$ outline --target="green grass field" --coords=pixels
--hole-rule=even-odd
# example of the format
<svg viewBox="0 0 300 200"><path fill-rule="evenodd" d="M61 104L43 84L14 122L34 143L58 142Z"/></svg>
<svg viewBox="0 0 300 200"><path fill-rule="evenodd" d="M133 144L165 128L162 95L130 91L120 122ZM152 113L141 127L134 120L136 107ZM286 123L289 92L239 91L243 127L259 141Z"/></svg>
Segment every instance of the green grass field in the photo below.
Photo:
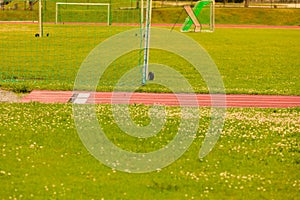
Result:
<svg viewBox="0 0 300 200"><path fill-rule="evenodd" d="M223 79L227 93L300 95L300 84L298 80L299 74L300 59L298 55L300 43L299 30L285 29L231 29L219 28L213 33L205 33L197 34L191 33L185 34L192 38L205 48L218 67ZM8 81L1 81L1 87L13 89L17 91L23 88L27 90L37 89L72 90L77 71L85 58L94 47L112 35L127 29L120 27L83 26L83 28L73 25L45 25L44 30L51 35L41 39L33 37L39 28L35 25L0 25L0 39L3 44L0 48L2 59L1 71L3 80L14 80L14 82ZM150 57L150 62L158 62L173 67L186 77L194 87L195 91L199 93L207 93L207 88L199 75L195 74L187 62L174 55L151 50ZM123 67L111 67L112 72L99 84L98 90L107 91L112 90L112 86L120 75L132 67L129 63L135 58L129 55L122 58L116 66L120 65ZM141 91L164 92L164 88L140 88Z"/></svg>
<svg viewBox="0 0 300 200"><path fill-rule="evenodd" d="M178 160L169 166L155 172L143 174L130 174L113 170L103 165L88 153L77 135L72 116L72 104L31 104L0 104L0 150L0 180L2 188L0 194L2 199L113 199L225 199L244 199L246 194L248 199L298 199L300 184L299 165L300 161L299 140L299 109L228 109L224 129L221 137L211 153L202 160L198 160L198 153L209 123L209 108L200 108L200 114L201 118L196 138L187 152ZM97 109L99 121L107 130L106 134L115 144L127 149L138 149L145 152L168 143L169 130L175 130L178 125L178 109L170 108L173 114L166 118L173 123L167 123L164 129L166 135L163 134L145 141L122 135L116 128L107 105L99 105ZM136 105L131 107L135 111L132 117L136 121L142 121L147 117L146 113L147 107Z"/></svg>
<svg viewBox="0 0 300 200"><path fill-rule="evenodd" d="M216 11L216 24L249 24L272 25L291 25L298 26L300 19L300 10L291 8L288 9L284 8L280 8L276 9L272 8L225 8L217 4ZM84 21L105 22L107 12L105 7L94 7L62 6L59 16L60 20L69 20L73 21L75 20ZM6 6L6 10L0 13L0 19L6 21L16 20L17 21L38 21L38 4L34 5L33 11L27 10L24 11L24 1L18 0L14 0L12 3ZM173 24L177 22L182 24L187 15L182 11L183 7L162 7L154 3L153 16L153 23L166 23ZM120 8L129 7L136 7L136 0L111 0L112 10L112 14L113 20L119 21L121 13L128 12L124 10L120 12ZM44 21L49 22L55 22L55 2L60 2L56 0L49 0L47 1L43 1L44 14L43 15ZM107 3L107 0L95 0L91 1L81 0L74 0L71 2L86 2L90 3L94 2L101 3ZM19 8L18 10L9 10L9 6L11 9L16 2ZM61 2L69 2L67 1L60 1ZM70 18L72 15L73 19ZM204 13L206 12L204 8Z"/></svg>
<svg viewBox="0 0 300 200"><path fill-rule="evenodd" d="M0 86L18 92L27 92L33 89L72 90L77 71L89 52L101 42L113 35L128 29L128 27L109 27L90 25L55 25L46 23L43 27L45 33L51 36L40 39L33 36L39 31L38 25L11 25L0 24L0 40L2 44L0 48L1 58ZM300 42L298 30L278 29L220 29L211 34L207 33L197 34L189 33L185 35L191 37L205 48L217 65L224 81L227 93L299 95L300 86L298 81L300 60L298 55ZM216 24L249 24L272 25L298 25L300 9L216 8ZM176 69L188 79L196 92L201 93L208 93L207 88L201 77L193 72L193 68L186 62L177 56L151 50L150 62L161 62ZM115 62L99 85L98 91L111 91L118 78L125 72L134 66L139 58L130 54ZM153 23L183 23L186 16L181 12L182 8L178 7L171 8L154 8L153 13ZM118 8L134 5L131 0L112 2L112 21L116 22L136 20L136 10L122 10ZM3 20L37 20L37 3L33 11L16 10L4 10L0 15ZM45 10L43 17L46 22L53 22L55 18L54 10L56 1L45 1L43 6ZM78 7L69 7L63 6L62 11L74 11L77 15L74 20L82 22L91 21L98 17L82 14ZM139 91L166 92L165 88L157 87L141 87ZM80 7L80 9L87 10L94 9L89 7ZM36 18L25 18L30 15ZM174 29L178 31L179 27Z"/></svg>
<svg viewBox="0 0 300 200"><path fill-rule="evenodd" d="M282 109L234 108L227 109L225 124L220 138L210 154L200 161L197 156L210 122L210 108L200 108L199 113L200 120L196 138L186 153L179 159L168 167L150 173L140 174L124 173L105 166L88 153L77 134L71 104L41 104L37 103L19 104L0 103L0 183L2 187L0 191L0 199L181 199L298 199L300 188L300 137L299 108ZM91 25L64 25L44 24L44 32L49 33L49 37L37 38L33 36L38 32L38 24L0 24L0 52L1 56L0 73L0 88L9 89L18 92L28 92L34 89L65 90L72 90L77 71L85 58L94 47L111 36L128 29L128 27L107 27ZM261 94L300 95L299 69L300 65L300 43L299 30L285 29L235 29L219 28L213 33L185 33L205 48L217 65L224 82L227 93L240 94ZM109 105L98 105L96 109L99 122L104 128L107 136L116 145L130 151L147 152L161 148L171 140L179 127L180 115L179 109L175 107L167 107L168 113L166 123L159 134L148 139L134 138L124 134L113 120ZM228 24L299 25L299 9L233 9L221 8L216 10L217 23ZM189 80L195 91L199 93L208 93L207 87L201 77L187 61L173 54L157 50L151 50L151 62L157 62L170 66ZM111 91L118 78L133 66L127 63L136 63L137 52L132 52L116 60L108 70L98 86L98 91ZM181 12L180 8L154 9L154 23L174 23ZM28 20L37 19L36 11L6 10L0 13L0 18L4 20ZM149 107L142 105L132 105L130 110L133 121L142 126L150 122L147 115ZM167 92L166 87L153 86L139 87L139 91ZM53 20L53 10L51 15L44 16L46 20Z"/></svg>

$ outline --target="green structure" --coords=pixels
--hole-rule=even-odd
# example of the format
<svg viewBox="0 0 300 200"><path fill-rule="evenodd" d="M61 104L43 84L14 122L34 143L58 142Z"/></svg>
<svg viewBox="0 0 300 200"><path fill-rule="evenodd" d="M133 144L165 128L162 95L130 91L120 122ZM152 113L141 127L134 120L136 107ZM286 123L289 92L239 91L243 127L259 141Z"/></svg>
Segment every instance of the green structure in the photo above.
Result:
<svg viewBox="0 0 300 200"><path fill-rule="evenodd" d="M192 9L190 6L184 6L184 8L188 15L181 29L182 32L187 32L191 31L192 26L194 25L194 31L197 32L206 31L213 32L214 30L214 20L215 22L214 15L214 0L201 0L203 1L198 1ZM203 10L203 9L208 6L209 6L209 16L206 17L210 19L205 20L201 19L201 14Z"/></svg>

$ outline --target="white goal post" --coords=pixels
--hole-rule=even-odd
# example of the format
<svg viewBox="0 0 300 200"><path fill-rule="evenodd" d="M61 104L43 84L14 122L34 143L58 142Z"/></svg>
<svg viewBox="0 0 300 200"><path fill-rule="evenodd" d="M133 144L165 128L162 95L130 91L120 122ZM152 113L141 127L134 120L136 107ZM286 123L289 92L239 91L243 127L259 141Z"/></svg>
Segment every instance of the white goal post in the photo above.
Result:
<svg viewBox="0 0 300 200"><path fill-rule="evenodd" d="M67 5L84 6L107 6L107 25L110 25L110 3L74 3L60 2L56 2L56 17L55 22L57 25L58 21L58 13L59 5Z"/></svg>

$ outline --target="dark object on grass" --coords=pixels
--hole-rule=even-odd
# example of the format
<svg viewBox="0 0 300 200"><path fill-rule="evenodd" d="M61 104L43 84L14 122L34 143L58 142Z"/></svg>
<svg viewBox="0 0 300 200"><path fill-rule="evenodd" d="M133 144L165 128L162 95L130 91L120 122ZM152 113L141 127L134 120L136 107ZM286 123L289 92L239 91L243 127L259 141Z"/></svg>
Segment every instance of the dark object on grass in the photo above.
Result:
<svg viewBox="0 0 300 200"><path fill-rule="evenodd" d="M148 76L148 80L152 81L153 79L154 81L154 73L153 72L149 72Z"/></svg>
<svg viewBox="0 0 300 200"><path fill-rule="evenodd" d="M69 100L68 99L68 103L74 103L74 102L78 96L78 94L73 94Z"/></svg>
<svg viewBox="0 0 300 200"><path fill-rule="evenodd" d="M35 37L40 37L39 33L37 33L36 32ZM50 34L48 33L46 35L48 38Z"/></svg>

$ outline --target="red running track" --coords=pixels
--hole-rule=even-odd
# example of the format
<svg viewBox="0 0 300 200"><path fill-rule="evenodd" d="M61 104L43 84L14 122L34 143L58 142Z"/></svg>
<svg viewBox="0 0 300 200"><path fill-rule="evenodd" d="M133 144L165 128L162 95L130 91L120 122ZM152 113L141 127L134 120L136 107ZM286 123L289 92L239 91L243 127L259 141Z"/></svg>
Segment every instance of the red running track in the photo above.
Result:
<svg viewBox="0 0 300 200"><path fill-rule="evenodd" d="M121 92L116 93L104 92L89 93L85 92L78 93L73 96L73 91L44 91L34 90L20 101L24 103L29 102L52 103L68 103L71 99L73 103L85 104L83 103L91 104L89 103L102 104L131 104L160 105L177 106L181 105L190 106L206 106L208 107L213 105L218 106L235 107L239 107L243 108L247 107L270 108L279 108L300 107L300 96L285 96L263 95L225 95L223 99L221 95L197 94L198 95L180 94L152 93L133 93L133 94Z"/></svg>

